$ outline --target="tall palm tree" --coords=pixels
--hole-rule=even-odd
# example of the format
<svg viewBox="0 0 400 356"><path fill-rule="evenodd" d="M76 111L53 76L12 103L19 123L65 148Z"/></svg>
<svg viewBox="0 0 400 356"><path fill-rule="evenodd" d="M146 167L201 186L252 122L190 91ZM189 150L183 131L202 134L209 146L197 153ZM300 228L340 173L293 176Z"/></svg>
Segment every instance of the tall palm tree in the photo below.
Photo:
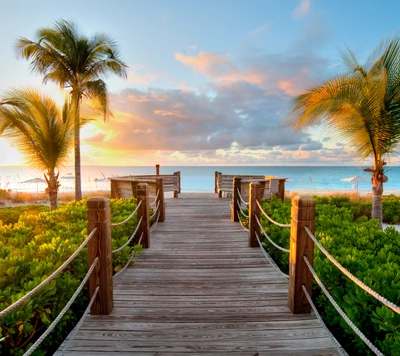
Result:
<svg viewBox="0 0 400 356"><path fill-rule="evenodd" d="M372 157L373 167L364 169L371 173L373 201L372 206L372 217L378 218L382 227L382 203L383 185L388 179L385 175L386 158L392 152L399 142L400 138L400 38L396 36L382 42L373 52L364 66L360 65L355 56L351 51L342 52L342 56L347 67L347 72L333 78L295 98L293 111L283 124L298 130L315 125L320 125L337 139L351 147L361 160Z"/></svg>
<svg viewBox="0 0 400 356"><path fill-rule="evenodd" d="M7 137L13 139L13 142L25 157L28 165L32 167L43 171L47 171L44 176L48 186L46 191L48 192L50 204L50 210L57 208L57 199L58 189L60 185L58 179L59 174L55 170L66 162L72 148L74 128L73 117L62 110L57 105L51 98L45 96L34 90L28 89L14 89L5 94L0 104L0 136Z"/></svg>
<svg viewBox="0 0 400 356"><path fill-rule="evenodd" d="M86 98L96 101L106 120L109 114L108 96L107 87L101 77L110 74L115 74L121 77L126 77L126 66L119 57L116 44L113 40L104 34L96 34L91 39L79 33L73 23L62 20L55 23L54 28L42 28L37 31L37 41L32 41L25 38L20 38L17 43L17 52L24 58L30 60L32 71L44 75L43 83L51 81L57 84L62 88L70 88L71 107L75 110L74 137L75 183L75 199L79 201L82 197L81 186L80 125L80 108L82 100Z"/></svg>

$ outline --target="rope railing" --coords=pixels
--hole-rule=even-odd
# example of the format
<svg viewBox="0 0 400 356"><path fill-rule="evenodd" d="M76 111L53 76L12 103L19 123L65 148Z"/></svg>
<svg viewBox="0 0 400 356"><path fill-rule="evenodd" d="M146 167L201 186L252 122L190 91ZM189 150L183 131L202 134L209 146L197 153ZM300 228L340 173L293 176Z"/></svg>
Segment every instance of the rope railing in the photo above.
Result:
<svg viewBox="0 0 400 356"><path fill-rule="evenodd" d="M160 215L160 212L158 212L157 218L155 222L150 229L150 232L153 232L155 229L158 223Z"/></svg>
<svg viewBox="0 0 400 356"><path fill-rule="evenodd" d="M112 222L111 227L115 227L120 226L126 223L136 214L138 210L141 205L142 201L140 201L135 210L124 220L118 223L113 223Z"/></svg>
<svg viewBox="0 0 400 356"><path fill-rule="evenodd" d="M400 314L400 308L396 305L385 298L373 290L352 274L344 267L331 255L329 253L320 243L306 226L305 230L310 238L311 238L324 255L344 274L357 285L373 297L398 314Z"/></svg>
<svg viewBox="0 0 400 356"><path fill-rule="evenodd" d="M256 201L256 203L258 206L261 212L270 222L280 227L286 227L284 228L291 227L291 224L285 224L279 223L274 220L267 214L266 213L263 209L259 201Z"/></svg>
<svg viewBox="0 0 400 356"><path fill-rule="evenodd" d="M101 287L97 286L87 307L82 315L81 319L79 321L75 326L71 333L69 334L67 339L65 340L61 346L61 355L64 355L65 352L70 343L73 341L77 332L80 328L84 321L86 316L89 312L90 309L96 298L100 288Z"/></svg>
<svg viewBox="0 0 400 356"><path fill-rule="evenodd" d="M261 242L257 233L255 233L255 235L256 237L261 250L263 253L265 257L274 269L281 273L281 274L287 278L289 278L289 276L280 270L278 266L275 263L272 258L268 255L263 246Z"/></svg>
<svg viewBox="0 0 400 356"><path fill-rule="evenodd" d="M375 354L380 356L384 356L382 352L373 345L370 341L353 323L347 316L339 306L330 294L319 278L314 270L311 265L306 256L303 256L304 261L315 280L325 295L332 304L336 310L349 326L361 339Z"/></svg>
<svg viewBox="0 0 400 356"><path fill-rule="evenodd" d="M240 218L239 212L237 210L237 215L239 220L238 220L241 226L245 231L249 231L249 229L243 225L243 224Z"/></svg>
<svg viewBox="0 0 400 356"><path fill-rule="evenodd" d="M290 253L290 250L282 247L274 242L268 235L265 230L262 226L260 222L260 221L257 216L255 218L257 223L259 226L262 233L268 240L273 246L282 251L288 253Z"/></svg>
<svg viewBox="0 0 400 356"><path fill-rule="evenodd" d="M0 313L0 319L4 318L4 317L18 308L34 295L47 285L59 275L77 256L82 250L89 242L96 233L98 228L95 228L87 237L85 240L71 256L56 270L48 277L37 286L29 292L24 296L2 311Z"/></svg>
<svg viewBox="0 0 400 356"><path fill-rule="evenodd" d="M134 238L143 220L143 217L141 217L138 222L135 230L131 236L125 244L124 244L120 247L112 251L113 254L118 252L125 248L125 247L129 245Z"/></svg>
<svg viewBox="0 0 400 356"><path fill-rule="evenodd" d="M333 342L335 344L336 348L341 356L348 356L348 355L344 350L343 348L337 340L332 334L326 325L318 311L309 294L307 290L303 284L302 288L305 295L307 299L310 304L313 311L317 318L328 334L328 335Z"/></svg>
<svg viewBox="0 0 400 356"><path fill-rule="evenodd" d="M160 191L161 190L157 190L157 191L154 201L151 203L149 203L150 206L154 206L157 202L159 197Z"/></svg>
<svg viewBox="0 0 400 356"><path fill-rule="evenodd" d="M133 259L135 254L135 251L133 250L127 262L124 267L119 270L113 277L114 278L116 278L123 273L128 266L129 266ZM140 244L143 237L143 233L142 233L137 245L141 245Z"/></svg>
<svg viewBox="0 0 400 356"><path fill-rule="evenodd" d="M158 202L156 208L157 209L155 209L153 214L148 217L151 219L153 219L156 215L158 211L159 214L159 206L160 202Z"/></svg>
<svg viewBox="0 0 400 356"><path fill-rule="evenodd" d="M246 202L243 198L239 189L237 187L237 193L240 200L242 204L247 205L250 203L248 202ZM240 204L239 205L240 207Z"/></svg>
<svg viewBox="0 0 400 356"><path fill-rule="evenodd" d="M96 258L85 276L81 283L78 287L73 295L63 309L46 330L36 341L24 354L24 356L28 356L31 355L50 333L58 323L68 310L79 294L83 288L96 266L100 258L96 257Z"/></svg>
<svg viewBox="0 0 400 356"><path fill-rule="evenodd" d="M244 213L244 211L242 209L240 203L239 205L239 201L237 201L238 203L239 210L242 215L247 218L249 217L248 214Z"/></svg>

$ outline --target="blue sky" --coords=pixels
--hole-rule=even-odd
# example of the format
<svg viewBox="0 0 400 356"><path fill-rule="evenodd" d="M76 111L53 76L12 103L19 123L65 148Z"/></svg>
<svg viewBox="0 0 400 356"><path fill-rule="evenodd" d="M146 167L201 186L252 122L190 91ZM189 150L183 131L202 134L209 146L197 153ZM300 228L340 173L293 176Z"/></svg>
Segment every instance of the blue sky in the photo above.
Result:
<svg viewBox="0 0 400 356"><path fill-rule="evenodd" d="M0 18L0 28L2 35L2 64L0 68L0 91L5 90L11 86L31 85L42 89L57 97L55 87L41 85L41 77L30 74L28 61L17 59L14 49L15 40L20 36L34 39L37 28L52 26L55 20L65 19L74 22L83 34L89 35L98 32L105 32L117 41L122 59L129 65L128 80L107 78L114 118L105 124L100 119L87 126L83 132L82 149L82 163L88 165L152 165L158 163L165 165L277 165L360 165L349 149L317 129L295 134L278 126L290 112L291 100L294 96L343 70L339 49L351 48L362 63L381 40L398 32L400 3L396 1L293 0L281 1L207 0L87 1L16 1L3 3ZM4 139L0 139L0 165L23 164L23 158ZM400 164L400 159L395 153L390 164Z"/></svg>

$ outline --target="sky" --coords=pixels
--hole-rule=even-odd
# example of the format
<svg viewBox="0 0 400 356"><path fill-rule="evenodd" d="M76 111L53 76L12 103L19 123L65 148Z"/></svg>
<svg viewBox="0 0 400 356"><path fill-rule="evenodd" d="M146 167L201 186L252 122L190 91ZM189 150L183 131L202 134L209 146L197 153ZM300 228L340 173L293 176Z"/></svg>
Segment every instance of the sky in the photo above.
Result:
<svg viewBox="0 0 400 356"><path fill-rule="evenodd" d="M290 114L294 96L344 71L340 50L352 49L362 64L381 40L399 33L400 2L396 0L365 1L353 0L139 0L71 0L62 2L51 0L14 0L1 3L0 24L2 48L0 72L0 93L12 87L31 86L44 91L58 101L62 97L55 85L43 85L41 77L30 72L29 61L16 58L15 41L21 36L35 41L38 28L53 26L55 21L63 19L74 22L80 32L89 37L96 33L106 33L117 42L121 58L129 67L127 80L116 77L104 78L108 86L111 110L115 116L106 123L96 119L82 129L82 165L93 165L221 165L363 165L347 146L319 128L296 132L281 126L282 121ZM23 165L24 159L8 140L0 138L0 166ZM391 165L400 165L400 156L395 152L390 159Z"/></svg>

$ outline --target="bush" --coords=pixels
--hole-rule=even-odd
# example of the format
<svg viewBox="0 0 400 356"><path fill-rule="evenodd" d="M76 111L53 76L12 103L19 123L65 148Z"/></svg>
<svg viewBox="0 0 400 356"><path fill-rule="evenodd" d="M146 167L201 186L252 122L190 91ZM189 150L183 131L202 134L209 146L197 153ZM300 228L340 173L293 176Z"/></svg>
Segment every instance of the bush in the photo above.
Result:
<svg viewBox="0 0 400 356"><path fill-rule="evenodd" d="M41 208L28 209L26 213L21 213L20 208L11 208L6 212L11 212L16 209L16 213L11 213L14 220L19 217L17 223L0 224L0 310L4 309L25 295L52 273L78 248L87 236L86 225L86 200L62 205L56 210L51 212L39 212ZM64 307L87 272L87 249L84 249L64 272L34 296L22 307L3 318L0 330L1 334L0 355L22 355L49 325ZM52 354L67 335L80 317L88 302L87 290L84 290L70 309L34 355ZM136 199L112 200L112 220L117 223L128 217L136 207ZM136 227L136 217L112 232L113 250L125 243ZM133 248L128 246L113 256L113 266L115 271L125 264Z"/></svg>
<svg viewBox="0 0 400 356"><path fill-rule="evenodd" d="M400 235L394 228L388 228L384 232L379 230L377 221L361 214L364 208L347 199L327 198L316 198L316 237L330 253L335 258L346 268L358 278L375 291L397 305L400 304ZM354 323L385 355L400 355L400 316L370 296L346 277L316 248L315 253L314 267L321 280L333 296L336 301ZM320 290L319 286L313 286L313 297L326 323L339 341L351 355L371 355L370 351L346 324ZM282 223L288 222L290 218L290 202L283 203L275 199L263 204L263 209L275 220ZM263 219L262 224L275 242L284 247L289 247L289 235L287 229L271 226L270 222ZM264 241L267 250L284 272L288 270L288 256L270 245L268 241ZM389 207L398 206L398 198L390 197L385 199ZM393 208L393 216L399 213Z"/></svg>

